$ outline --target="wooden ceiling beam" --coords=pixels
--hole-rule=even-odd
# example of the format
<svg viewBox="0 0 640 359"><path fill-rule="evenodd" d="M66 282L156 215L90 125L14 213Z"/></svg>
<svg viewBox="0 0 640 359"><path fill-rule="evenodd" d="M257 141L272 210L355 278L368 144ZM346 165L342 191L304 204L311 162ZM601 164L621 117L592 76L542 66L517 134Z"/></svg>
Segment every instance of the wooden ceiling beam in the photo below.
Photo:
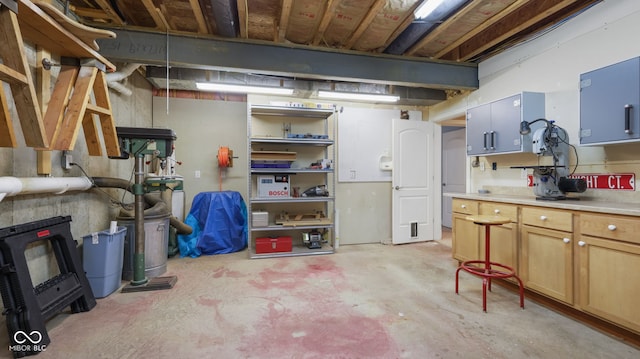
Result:
<svg viewBox="0 0 640 359"><path fill-rule="evenodd" d="M190 5L197 23L198 25L198 33L203 34L209 33L208 32L206 24L203 13L198 0L189 0Z"/></svg>
<svg viewBox="0 0 640 359"><path fill-rule="evenodd" d="M446 20L405 52L405 55L412 56L416 54L420 49L436 41L441 41L440 36L449 31L454 31L457 26L467 18L474 14L479 12L482 7L485 6L488 0L473 1L467 5L462 9ZM449 44L446 48L453 48L460 44L461 39L468 39L476 35L476 34L502 19L504 15L522 6L531 0L517 0L502 11L506 13L501 12L493 16L463 36L453 43L458 45ZM433 54L433 58L439 58L438 54ZM452 50L448 49L447 53Z"/></svg>
<svg viewBox="0 0 640 359"><path fill-rule="evenodd" d="M237 0L237 5L239 24L239 30L240 34L239 37L243 39L248 39L248 6L246 0Z"/></svg>
<svg viewBox="0 0 640 359"><path fill-rule="evenodd" d="M98 6L103 9L103 10L109 17L112 21L118 25L123 25L125 24L124 19L122 19L111 5L108 0L94 0Z"/></svg>
<svg viewBox="0 0 640 359"><path fill-rule="evenodd" d="M394 31L388 38L383 47L384 49L388 48L393 41L404 31L408 28L415 19L414 13L418 6L422 4L418 0L407 12L405 18L401 24Z"/></svg>
<svg viewBox="0 0 640 359"><path fill-rule="evenodd" d="M533 1L529 2L515 11L510 12L507 16L502 17L501 21L495 23L490 27L486 28L471 39L459 46L459 56L455 59L458 61L467 61L501 43L524 30L537 24L556 13L561 11L580 1L578 0L545 0L541 1Z"/></svg>
<svg viewBox="0 0 640 359"><path fill-rule="evenodd" d="M380 11L386 4L387 0L377 0L374 4L369 10L364 18L360 23L357 28L343 47L343 49L351 49L355 43L356 43L371 24Z"/></svg>
<svg viewBox="0 0 640 359"><path fill-rule="evenodd" d="M90 18L95 21L96 20L111 20L111 15L107 14L104 10L100 9L83 7L79 7L71 5L70 4L69 8L74 14L80 17L86 18Z"/></svg>
<svg viewBox="0 0 640 359"><path fill-rule="evenodd" d="M276 42L284 42L288 26L288 19L289 19L292 7L292 0L282 0L282 5L280 19L278 24L278 28Z"/></svg>
<svg viewBox="0 0 640 359"><path fill-rule="evenodd" d="M491 26L499 22L509 15L522 7L532 0L518 0L506 8L498 14L485 21L482 25L475 28L454 42L450 44L443 49L436 53L433 57L440 58L465 42L469 40Z"/></svg>
<svg viewBox="0 0 640 359"><path fill-rule="evenodd" d="M152 0L142 0L143 5L153 20L155 24L157 29L164 31L168 30L167 23L163 16L160 12L158 8L156 8Z"/></svg>
<svg viewBox="0 0 640 359"><path fill-rule="evenodd" d="M320 43L324 36L324 34L335 14L335 11L339 2L340 1L334 0L329 0L326 5L324 13L317 31L311 44L315 46Z"/></svg>

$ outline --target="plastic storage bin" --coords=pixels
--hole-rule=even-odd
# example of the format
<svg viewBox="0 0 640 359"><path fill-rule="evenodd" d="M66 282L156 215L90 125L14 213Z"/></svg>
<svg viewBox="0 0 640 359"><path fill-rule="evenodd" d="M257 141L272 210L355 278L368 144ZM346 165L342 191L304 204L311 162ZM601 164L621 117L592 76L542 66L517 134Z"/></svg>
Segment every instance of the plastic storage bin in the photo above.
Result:
<svg viewBox="0 0 640 359"><path fill-rule="evenodd" d="M83 267L92 290L95 297L100 298L105 297L117 290L120 287L123 263L124 247L124 238L128 228L119 225L115 233L111 233L107 230L93 233L83 237Z"/></svg>

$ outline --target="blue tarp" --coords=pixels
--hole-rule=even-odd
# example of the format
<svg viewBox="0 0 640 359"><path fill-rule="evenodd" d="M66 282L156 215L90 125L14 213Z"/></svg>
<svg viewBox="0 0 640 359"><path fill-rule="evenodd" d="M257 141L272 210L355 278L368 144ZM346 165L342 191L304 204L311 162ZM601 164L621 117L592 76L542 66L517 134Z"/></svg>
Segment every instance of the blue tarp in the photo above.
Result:
<svg viewBox="0 0 640 359"><path fill-rule="evenodd" d="M189 256L194 258L202 255L223 254L239 251L247 247L248 240L247 217L247 210L246 205L240 193L233 191L225 191L221 192L201 192L194 197L190 211L186 219L185 223L193 228L193 232L188 235L178 234L178 243L181 257Z"/></svg>

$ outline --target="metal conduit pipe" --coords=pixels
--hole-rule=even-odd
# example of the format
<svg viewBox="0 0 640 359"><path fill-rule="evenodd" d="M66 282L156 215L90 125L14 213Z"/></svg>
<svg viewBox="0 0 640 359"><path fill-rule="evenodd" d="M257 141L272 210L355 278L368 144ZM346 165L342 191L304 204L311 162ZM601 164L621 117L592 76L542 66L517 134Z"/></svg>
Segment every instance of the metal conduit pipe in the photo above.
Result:
<svg viewBox="0 0 640 359"><path fill-rule="evenodd" d="M29 194L46 193L61 194L70 191L82 191L90 189L94 184L86 177L29 177L25 178L11 177L6 177L0 177L0 201L7 196L24 195Z"/></svg>

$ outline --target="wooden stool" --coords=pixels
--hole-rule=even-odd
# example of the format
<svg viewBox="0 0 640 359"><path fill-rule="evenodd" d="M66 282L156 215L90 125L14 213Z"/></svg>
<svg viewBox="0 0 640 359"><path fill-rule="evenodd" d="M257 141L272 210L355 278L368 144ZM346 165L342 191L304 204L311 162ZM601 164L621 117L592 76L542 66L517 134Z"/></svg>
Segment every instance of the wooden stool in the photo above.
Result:
<svg viewBox="0 0 640 359"><path fill-rule="evenodd" d="M520 307L524 309L524 292L523 283L517 275L512 267L495 262L491 262L490 257L490 226L506 224L512 222L509 218L500 216L479 215L475 216L469 216L464 219L472 221L476 224L485 226L485 260L472 260L462 262L456 271L455 293L458 294L459 276L460 269L469 273L483 278L483 311L486 312L486 297L487 285L491 291L491 278L500 278L504 279L513 277L518 281L520 300ZM499 267L495 270L493 267ZM476 266L479 264L483 266Z"/></svg>

